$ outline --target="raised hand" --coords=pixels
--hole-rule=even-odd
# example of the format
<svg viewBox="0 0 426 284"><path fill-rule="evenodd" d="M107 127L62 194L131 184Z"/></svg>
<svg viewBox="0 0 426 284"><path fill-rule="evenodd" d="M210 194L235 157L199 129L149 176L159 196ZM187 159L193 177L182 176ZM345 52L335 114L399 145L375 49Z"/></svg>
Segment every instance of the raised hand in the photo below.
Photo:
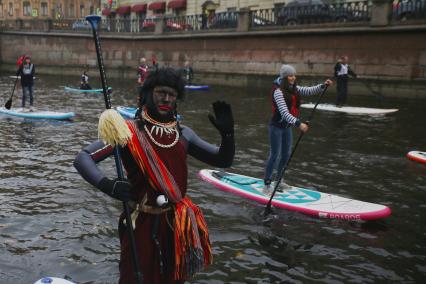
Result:
<svg viewBox="0 0 426 284"><path fill-rule="evenodd" d="M223 101L217 101L212 104L214 113L214 116L211 114L208 115L210 122L218 129L221 134L221 135L226 136L233 135L234 131L234 122L231 107L230 105Z"/></svg>

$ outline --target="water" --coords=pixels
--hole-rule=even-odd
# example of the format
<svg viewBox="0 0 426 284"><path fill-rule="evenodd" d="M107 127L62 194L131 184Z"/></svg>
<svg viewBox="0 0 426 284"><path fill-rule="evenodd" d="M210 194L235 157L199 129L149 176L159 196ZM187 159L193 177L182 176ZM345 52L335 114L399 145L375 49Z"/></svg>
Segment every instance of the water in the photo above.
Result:
<svg viewBox="0 0 426 284"><path fill-rule="evenodd" d="M356 223L339 220L321 220L293 212L277 209L269 220L262 219L263 206L219 190L199 180L197 171L208 166L189 157L189 194L203 210L209 226L214 256L214 264L196 276L190 283L299 283L319 282L328 283L422 282L426 274L426 224L426 166L409 160L405 156L409 150L426 150L426 132L424 128L425 101L396 100L385 98L381 104L376 97L361 97L351 96L350 105L392 108L400 108L397 113L379 117L359 116L322 112L316 112L309 132L303 139L286 174L286 182L352 198L388 205L392 210L392 216L376 222ZM70 277L77 283L116 283L118 278L119 244L117 234L117 220L122 205L93 188L78 175L72 165L76 153L84 146L97 138L97 119L105 104L99 95L69 94L63 93L63 86L78 86L79 78L44 76L40 75L36 82L37 108L61 111L74 111L79 115L71 122L35 121L0 116L0 283L32 283L43 276ZM206 117L214 100L222 99L232 104L235 121L237 149L234 164L229 171L261 177L268 150L267 125L270 109L269 101L265 95L268 85L261 89L243 89L214 86L209 92L192 92L178 105L185 124L191 127L204 139L216 143L220 142L218 134ZM113 91L112 105L132 105L136 99L133 83L112 81ZM0 77L0 96L4 103L10 94L13 80L4 75ZM108 159L100 164L110 177L115 176L113 161ZM309 115L310 110L303 110L304 118ZM326 96L324 100L333 101L333 96ZM19 99L15 97L14 106L19 105Z"/></svg>

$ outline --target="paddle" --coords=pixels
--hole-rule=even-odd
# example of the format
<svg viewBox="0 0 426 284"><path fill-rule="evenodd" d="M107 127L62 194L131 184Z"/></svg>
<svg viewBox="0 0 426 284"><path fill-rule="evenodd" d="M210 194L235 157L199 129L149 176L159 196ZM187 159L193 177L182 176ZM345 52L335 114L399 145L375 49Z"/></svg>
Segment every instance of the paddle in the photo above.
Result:
<svg viewBox="0 0 426 284"><path fill-rule="evenodd" d="M302 138L305 132L301 132L294 147L288 160L286 164L282 170L279 174L278 179L276 179L276 183L274 187L274 189L268 202L265 208L264 215L265 216L266 216L272 212L271 207L273 198L284 175L285 172L298 146L298 145ZM328 85L326 85L324 89L321 93L319 98L306 122L308 125L313 118L314 113L317 107L320 102L328 87Z"/></svg>
<svg viewBox="0 0 426 284"><path fill-rule="evenodd" d="M357 77L355 77L358 81L362 83L366 88L380 100L381 103L383 99L383 95L380 92L373 90L369 84L365 81Z"/></svg>
<svg viewBox="0 0 426 284"><path fill-rule="evenodd" d="M12 93L10 97L7 101L4 106L7 110L10 110L12 105L12 101L14 93L19 77L18 75L15 80L14 85L12 91Z"/></svg>
<svg viewBox="0 0 426 284"><path fill-rule="evenodd" d="M94 15L86 16L86 20L90 23L93 33L95 43L97 58L100 74L104 98L105 104L106 109L111 109L111 103L109 93L107 86L106 78L103 61L99 37L97 32L99 23L102 17ZM127 202L123 202L127 227L128 235L130 242L131 249L132 255L132 261L136 279L136 283L141 284L143 280L143 276L139 269L139 262L138 257L136 251L135 239L133 233L133 229L129 206ZM117 174L119 180L124 180L124 175L121 163L119 148L116 146L114 149L114 155Z"/></svg>

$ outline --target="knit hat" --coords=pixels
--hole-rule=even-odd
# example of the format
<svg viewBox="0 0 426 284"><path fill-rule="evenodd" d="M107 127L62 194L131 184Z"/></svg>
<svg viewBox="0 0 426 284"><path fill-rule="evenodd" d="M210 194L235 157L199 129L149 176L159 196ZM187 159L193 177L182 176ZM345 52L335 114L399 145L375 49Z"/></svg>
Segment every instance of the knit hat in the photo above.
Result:
<svg viewBox="0 0 426 284"><path fill-rule="evenodd" d="M280 78L287 78L287 77L292 75L296 75L296 71L294 67L290 65L283 64L280 69Z"/></svg>

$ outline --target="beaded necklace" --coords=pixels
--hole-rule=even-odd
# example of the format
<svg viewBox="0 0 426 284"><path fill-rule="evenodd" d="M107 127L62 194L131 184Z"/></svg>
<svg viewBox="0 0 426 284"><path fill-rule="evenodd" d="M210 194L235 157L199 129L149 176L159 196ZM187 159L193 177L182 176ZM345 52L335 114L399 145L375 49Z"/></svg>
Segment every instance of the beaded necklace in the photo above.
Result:
<svg viewBox="0 0 426 284"><path fill-rule="evenodd" d="M176 126L177 126L177 120L165 123L159 122L150 117L147 112L145 108L142 112L142 118L146 121L152 124L151 129L148 129L147 125L145 123L144 128L148 136L153 143L158 146L162 148L170 148L174 146L178 141L180 136ZM154 130L157 137L158 133L161 138L163 134L164 133L169 136L174 133L175 133L175 137L174 141L170 144L163 144L155 140L154 136L153 135Z"/></svg>

